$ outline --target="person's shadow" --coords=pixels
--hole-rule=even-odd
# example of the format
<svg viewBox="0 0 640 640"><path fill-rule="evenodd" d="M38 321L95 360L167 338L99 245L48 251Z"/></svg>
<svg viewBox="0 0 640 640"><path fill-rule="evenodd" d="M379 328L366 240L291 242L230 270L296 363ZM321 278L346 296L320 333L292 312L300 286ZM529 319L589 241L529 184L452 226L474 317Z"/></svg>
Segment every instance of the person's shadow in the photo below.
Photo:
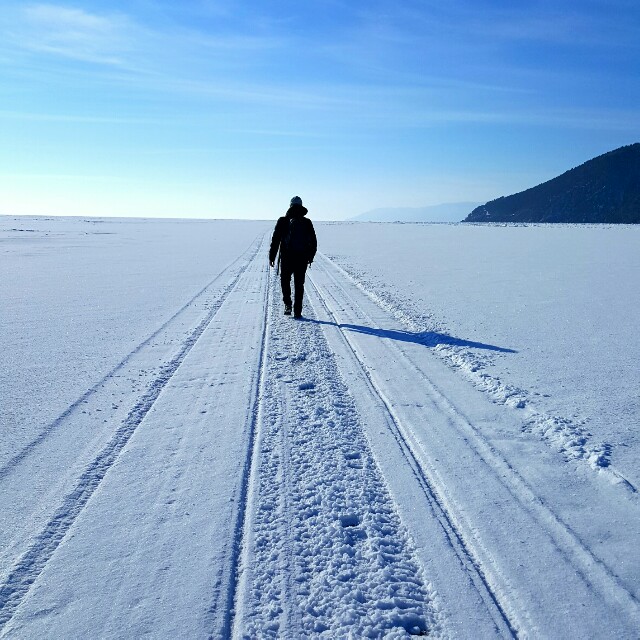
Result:
<svg viewBox="0 0 640 640"><path fill-rule="evenodd" d="M423 345L430 348L440 345L446 345L476 348L504 353L518 353L515 350L484 343L471 341L458 338L442 333L426 331L424 332L414 332L399 330L389 330L358 325L337 323L314 319L307 318L303 319L308 322L325 325L334 326L340 329L345 329L354 332L375 336L380 338L394 340L404 342L410 342Z"/></svg>

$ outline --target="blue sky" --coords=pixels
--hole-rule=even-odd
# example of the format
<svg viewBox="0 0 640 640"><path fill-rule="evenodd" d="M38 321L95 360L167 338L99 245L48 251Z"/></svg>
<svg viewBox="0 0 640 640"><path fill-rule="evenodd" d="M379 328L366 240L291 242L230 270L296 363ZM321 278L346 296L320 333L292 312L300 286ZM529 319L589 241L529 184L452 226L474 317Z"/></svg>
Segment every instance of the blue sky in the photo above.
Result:
<svg viewBox="0 0 640 640"><path fill-rule="evenodd" d="M484 201L533 186L610 149L640 141L640 4L636 0L515 2L503 0L393 1L308 1L160 0L36 2L4 0L0 10L0 214L272 218L282 213L292 195L301 195L315 219L340 219L377 207L416 207L456 201Z"/></svg>

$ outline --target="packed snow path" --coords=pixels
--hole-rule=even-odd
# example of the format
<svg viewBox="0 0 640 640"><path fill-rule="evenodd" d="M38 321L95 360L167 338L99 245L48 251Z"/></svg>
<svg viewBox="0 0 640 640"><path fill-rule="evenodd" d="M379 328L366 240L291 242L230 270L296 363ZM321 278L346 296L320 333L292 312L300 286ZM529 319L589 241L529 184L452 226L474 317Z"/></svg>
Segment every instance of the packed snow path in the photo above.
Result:
<svg viewBox="0 0 640 640"><path fill-rule="evenodd" d="M577 496L573 474L542 441L513 428L518 410L496 404L446 366L334 263L320 255L309 273L305 321L282 317L278 284L266 265L266 239L258 239L250 248L37 437L0 467L2 500L16 507L2 512L0 631L2 637L354 637L404 637L411 634L439 637L638 637L639 632L637 564L626 560L614 544L601 549L590 543L599 524L596 512L589 527L575 514L586 506L608 503L619 527L635 535L639 520L636 494L586 473ZM547 487L572 487L564 502Z"/></svg>

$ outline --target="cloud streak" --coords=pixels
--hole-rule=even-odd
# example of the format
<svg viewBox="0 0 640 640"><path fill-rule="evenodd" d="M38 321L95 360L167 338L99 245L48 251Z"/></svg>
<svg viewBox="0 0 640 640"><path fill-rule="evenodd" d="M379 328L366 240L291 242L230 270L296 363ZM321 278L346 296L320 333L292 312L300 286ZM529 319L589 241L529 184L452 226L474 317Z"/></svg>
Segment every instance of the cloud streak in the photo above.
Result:
<svg viewBox="0 0 640 640"><path fill-rule="evenodd" d="M5 120L18 120L36 122L49 122L83 124L93 125L98 124L134 124L138 125L149 124L165 124L169 121L165 119L132 118L98 115L74 114L58 114L42 112L10 111L0 111L0 119ZM175 122L179 122L176 117Z"/></svg>
<svg viewBox="0 0 640 640"><path fill-rule="evenodd" d="M258 56L262 52L280 48L284 43L281 38L269 33L259 35L246 31L223 31L212 33L179 23L157 27L143 26L134 16L123 13L97 13L65 5L45 3L0 8L0 24L5 42L3 49L29 52L45 56L56 57L143 72L162 71L162 65L180 65L183 61L196 67L201 66L204 59L212 68L219 59L222 65L243 64L243 59Z"/></svg>
<svg viewBox="0 0 640 640"><path fill-rule="evenodd" d="M22 20L18 34L21 46L32 51L55 55L82 61L110 65L122 65L132 42L132 26L127 18L122 14L104 15L93 14L80 9L50 4L31 4L22 9Z"/></svg>

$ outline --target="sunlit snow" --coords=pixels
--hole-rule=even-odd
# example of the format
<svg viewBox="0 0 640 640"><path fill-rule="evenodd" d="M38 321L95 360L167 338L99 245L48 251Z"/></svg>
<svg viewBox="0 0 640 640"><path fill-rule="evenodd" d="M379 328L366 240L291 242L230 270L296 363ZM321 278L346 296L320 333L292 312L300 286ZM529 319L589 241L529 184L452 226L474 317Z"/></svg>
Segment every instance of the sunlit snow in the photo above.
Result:
<svg viewBox="0 0 640 640"><path fill-rule="evenodd" d="M0 636L5 637L389 637L637 637L640 632L639 388L640 228L625 226L315 223L320 251L308 273L302 322L283 316L278 281L266 258L273 222L4 218L0 218L0 285L2 340L0 376Z"/></svg>

